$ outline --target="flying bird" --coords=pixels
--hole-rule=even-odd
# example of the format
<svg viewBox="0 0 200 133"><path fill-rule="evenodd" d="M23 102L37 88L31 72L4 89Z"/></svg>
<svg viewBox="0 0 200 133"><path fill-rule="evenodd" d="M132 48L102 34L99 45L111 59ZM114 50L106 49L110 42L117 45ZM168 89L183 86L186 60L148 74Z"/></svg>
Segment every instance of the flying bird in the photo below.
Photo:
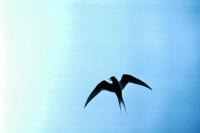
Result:
<svg viewBox="0 0 200 133"><path fill-rule="evenodd" d="M121 105L122 103L126 111L126 107L122 96L122 91L128 83L132 83L143 86L151 90L152 90L151 87L149 87L146 83L139 79L137 79L137 78L127 74L124 74L119 82L116 77L112 76L109 80L113 82L111 83L110 83L104 80L99 83L91 93L88 98L85 104L84 109L90 101L98 94L103 90L104 90L115 93L118 99L119 106L120 108L120 112L121 110Z"/></svg>

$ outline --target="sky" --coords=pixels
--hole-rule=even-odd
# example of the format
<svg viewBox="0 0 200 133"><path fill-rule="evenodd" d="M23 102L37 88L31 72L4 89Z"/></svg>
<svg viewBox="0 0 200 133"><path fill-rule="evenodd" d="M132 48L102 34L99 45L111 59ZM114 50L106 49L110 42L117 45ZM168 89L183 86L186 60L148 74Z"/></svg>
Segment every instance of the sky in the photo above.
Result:
<svg viewBox="0 0 200 133"><path fill-rule="evenodd" d="M21 0L16 1L12 0L0 0L0 7L0 120L0 133L97 133L107 132L112 133L119 133L123 132L130 133L156 133L199 132L200 117L199 113L200 105L200 89L199 80L200 70L200 2L192 0L171 0L167 1L163 0L154 0L150 1L144 0L123 0L116 1L96 0ZM120 79L124 73L130 74L144 81L153 89L152 91L140 86L129 84L123 91L123 95L127 110L127 115L123 109L121 115L116 96L109 92L103 91L89 103L84 110L84 105L88 96L94 88L100 81L109 79L113 75Z"/></svg>

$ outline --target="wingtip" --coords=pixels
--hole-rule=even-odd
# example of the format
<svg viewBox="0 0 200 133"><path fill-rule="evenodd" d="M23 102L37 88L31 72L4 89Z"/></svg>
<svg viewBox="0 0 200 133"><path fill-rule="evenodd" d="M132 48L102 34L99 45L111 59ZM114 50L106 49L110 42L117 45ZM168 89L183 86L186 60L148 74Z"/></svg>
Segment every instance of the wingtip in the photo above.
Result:
<svg viewBox="0 0 200 133"><path fill-rule="evenodd" d="M152 88L146 84L145 87L151 90L152 90Z"/></svg>
<svg viewBox="0 0 200 133"><path fill-rule="evenodd" d="M153 89L147 85L146 88L150 89L151 90Z"/></svg>
<svg viewBox="0 0 200 133"><path fill-rule="evenodd" d="M87 103L85 103L84 108L85 109L87 105Z"/></svg>

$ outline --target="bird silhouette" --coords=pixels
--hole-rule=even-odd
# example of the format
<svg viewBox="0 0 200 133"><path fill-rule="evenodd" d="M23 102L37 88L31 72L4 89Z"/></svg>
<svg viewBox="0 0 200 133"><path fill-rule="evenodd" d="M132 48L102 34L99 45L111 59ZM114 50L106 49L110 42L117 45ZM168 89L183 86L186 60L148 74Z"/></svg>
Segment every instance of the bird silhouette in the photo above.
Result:
<svg viewBox="0 0 200 133"><path fill-rule="evenodd" d="M124 74L119 82L116 78L117 77L112 76L109 80L113 81L111 82L113 83L110 83L104 80L99 83L91 93L87 99L87 100L84 107L85 108L90 101L98 94L103 90L104 90L115 93L118 99L119 106L120 108L120 112L121 110L121 105L122 103L125 109L126 112L126 108L122 95L122 91L128 83L132 83L143 86L151 90L152 90L151 87L150 87L144 82L139 79L137 79L137 78L127 74Z"/></svg>

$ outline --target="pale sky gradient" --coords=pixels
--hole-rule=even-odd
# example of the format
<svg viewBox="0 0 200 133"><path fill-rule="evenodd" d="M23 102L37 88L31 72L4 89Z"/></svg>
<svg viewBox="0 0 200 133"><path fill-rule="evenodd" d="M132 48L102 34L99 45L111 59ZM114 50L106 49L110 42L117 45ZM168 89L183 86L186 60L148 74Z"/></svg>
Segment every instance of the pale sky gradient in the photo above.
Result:
<svg viewBox="0 0 200 133"><path fill-rule="evenodd" d="M2 73L0 77L0 97L0 132L7 133L84 133L96 133L109 132L118 133L125 132L130 133L134 132L153 133L175 133L179 132L183 133L200 131L199 127L200 117L198 111L200 108L199 102L200 48L199 44L200 32L200 9L198 1L167 1L155 0L150 2L144 1L106 1L74 0L76 1L54 0L35 0L7 0L2 2L0 22L0 73ZM107 92L103 92L99 95L84 110L83 107L86 99L97 83L104 79L107 79L114 74L119 79L123 73L129 73L147 82L154 89L151 92L142 87L134 85L128 85L123 94L126 103L128 114L120 114L116 97L112 94Z"/></svg>

